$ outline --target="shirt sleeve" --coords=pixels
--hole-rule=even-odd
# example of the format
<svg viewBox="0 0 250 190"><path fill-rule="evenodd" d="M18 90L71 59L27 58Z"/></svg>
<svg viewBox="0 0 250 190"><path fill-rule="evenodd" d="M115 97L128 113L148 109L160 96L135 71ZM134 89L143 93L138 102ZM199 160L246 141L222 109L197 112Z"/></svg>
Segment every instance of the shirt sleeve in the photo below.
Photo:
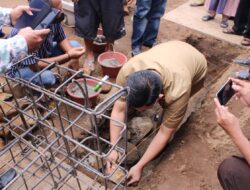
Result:
<svg viewBox="0 0 250 190"><path fill-rule="evenodd" d="M187 109L190 96L190 93L185 93L184 95L168 106L167 107L164 111L163 123L162 123L165 127L169 128L173 128L177 129L181 123L185 115Z"/></svg>
<svg viewBox="0 0 250 190"><path fill-rule="evenodd" d="M19 35L17 35L13 37L8 39L0 39L0 71L1 73L4 72L10 68L12 64L18 61L26 56L28 52L28 48L26 40L21 36Z"/></svg>
<svg viewBox="0 0 250 190"><path fill-rule="evenodd" d="M10 16L12 9L6 8L4 8L0 7L0 26L5 25L11 25L11 20Z"/></svg>
<svg viewBox="0 0 250 190"><path fill-rule="evenodd" d="M55 35L56 33L55 37L55 41L59 43L65 39L66 39L66 36L61 24L55 24Z"/></svg>

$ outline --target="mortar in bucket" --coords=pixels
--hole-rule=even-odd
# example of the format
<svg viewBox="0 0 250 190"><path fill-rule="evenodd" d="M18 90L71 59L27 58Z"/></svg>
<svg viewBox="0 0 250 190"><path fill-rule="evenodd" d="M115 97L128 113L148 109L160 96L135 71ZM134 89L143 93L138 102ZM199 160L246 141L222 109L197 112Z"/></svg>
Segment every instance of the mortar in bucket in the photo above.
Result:
<svg viewBox="0 0 250 190"><path fill-rule="evenodd" d="M79 78L81 79L78 79L74 82L70 83L67 87L66 90L71 99L76 102L83 105L85 104L85 97L81 90L85 93L85 82L84 78ZM96 104L98 95L100 94L101 90L101 88L97 91L94 90L95 86L99 83L95 80L86 78L86 83L87 89L89 102L91 107L94 107ZM80 85L81 87L78 86ZM82 90L81 89L82 86Z"/></svg>
<svg viewBox="0 0 250 190"><path fill-rule="evenodd" d="M114 51L108 51L103 53L98 56L98 62L101 66L103 73L103 75L107 75L111 78L116 78L116 75L117 77L119 71L123 65L127 62L127 58L123 53Z"/></svg>

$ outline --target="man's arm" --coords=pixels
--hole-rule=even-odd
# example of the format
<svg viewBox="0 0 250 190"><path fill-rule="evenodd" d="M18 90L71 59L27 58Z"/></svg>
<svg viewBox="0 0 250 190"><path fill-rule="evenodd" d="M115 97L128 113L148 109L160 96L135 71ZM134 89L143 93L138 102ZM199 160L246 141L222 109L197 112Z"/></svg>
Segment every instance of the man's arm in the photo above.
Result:
<svg viewBox="0 0 250 190"><path fill-rule="evenodd" d="M112 108L111 118L119 121L124 122L125 118L126 104L126 102L121 100L117 100L114 105L113 110ZM118 126L116 126L116 123L111 121L110 124L110 142L111 144L115 144L117 141L119 137L120 133L122 129ZM107 166L106 167L107 173L111 173L112 171L112 166L111 162L115 162L118 158L118 154L116 150L112 151L108 158L111 161L109 162L107 162Z"/></svg>
<svg viewBox="0 0 250 190"><path fill-rule="evenodd" d="M9 39L1 39L0 42L0 72L5 72L10 68L12 63L14 63L23 58L27 55L28 51L28 47L25 38L19 35Z"/></svg>
<svg viewBox="0 0 250 190"><path fill-rule="evenodd" d="M10 17L12 9L8 8L1 8L0 6L0 26L5 25L9 25L7 26L11 25L11 15Z"/></svg>
<svg viewBox="0 0 250 190"><path fill-rule="evenodd" d="M151 142L145 153L136 165L130 169L128 176L129 180L128 185L138 182L140 180L142 171L145 165L155 158L163 149L167 144L170 140L181 123L185 115L187 109L189 98L189 92L187 92L181 97L177 100L168 106L164 114L163 123L162 123L158 132Z"/></svg>
<svg viewBox="0 0 250 190"><path fill-rule="evenodd" d="M144 154L138 163L130 169L128 176L129 181L128 184L129 185L139 181L140 180L142 171L145 165L155 158L163 149L165 147L169 140L175 132L175 129L171 128L168 128L162 125L161 126L158 132L151 142L149 146Z"/></svg>

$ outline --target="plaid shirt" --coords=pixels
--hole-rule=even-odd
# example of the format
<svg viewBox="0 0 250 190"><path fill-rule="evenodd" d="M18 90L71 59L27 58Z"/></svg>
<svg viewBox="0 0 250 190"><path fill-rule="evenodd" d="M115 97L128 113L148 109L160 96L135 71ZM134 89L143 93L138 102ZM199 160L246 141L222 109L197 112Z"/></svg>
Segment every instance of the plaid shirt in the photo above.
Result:
<svg viewBox="0 0 250 190"><path fill-rule="evenodd" d="M33 53L36 57L43 59L43 58L47 58L51 57L53 48L53 42L57 42L57 44L58 44L65 39L66 39L66 36L63 29L61 24L59 23L55 23L57 24L52 24L50 27L51 32L48 35L44 41L41 45L39 49ZM18 68L13 65L7 72L7 73L10 77L14 78L16 73L18 69L19 68L23 68L28 66L29 65L36 64L37 62L37 60L31 57L21 62ZM13 29L10 35L13 36L17 34L18 32L18 30L17 29Z"/></svg>
<svg viewBox="0 0 250 190"><path fill-rule="evenodd" d="M0 39L0 73L4 73L6 70L6 69L10 68L12 63L14 63L23 58L27 55L28 51L28 48L26 40L21 36L20 35L16 35L15 37L8 39ZM10 15L12 9L1 8L0 6L0 27L2 27L4 25L9 25L11 24Z"/></svg>

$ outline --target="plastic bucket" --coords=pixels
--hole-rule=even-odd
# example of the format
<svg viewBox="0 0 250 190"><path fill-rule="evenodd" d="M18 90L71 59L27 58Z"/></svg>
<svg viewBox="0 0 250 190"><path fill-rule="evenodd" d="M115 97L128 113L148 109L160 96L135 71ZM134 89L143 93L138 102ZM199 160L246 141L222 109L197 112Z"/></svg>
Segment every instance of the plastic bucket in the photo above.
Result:
<svg viewBox="0 0 250 190"><path fill-rule="evenodd" d="M111 52L105 52L99 55L98 58L98 62L101 66L103 73L103 75L107 75L111 78L116 78L118 74L119 71L123 65L127 62L127 58L123 53L119 52L115 52L109 51Z"/></svg>
<svg viewBox="0 0 250 190"><path fill-rule="evenodd" d="M85 101L84 98L84 94L83 96L82 92L79 87L76 83L77 82L73 82L69 84L66 89L67 93L73 101L74 101L80 104L84 105ZM101 87L97 92L94 92L94 88L98 83L98 81L91 79L86 79L88 95L89 103L90 101L90 106L93 107L96 105L97 98L101 91ZM85 78L81 78L76 80L80 85L81 87L82 85L83 90L85 90L84 79Z"/></svg>

